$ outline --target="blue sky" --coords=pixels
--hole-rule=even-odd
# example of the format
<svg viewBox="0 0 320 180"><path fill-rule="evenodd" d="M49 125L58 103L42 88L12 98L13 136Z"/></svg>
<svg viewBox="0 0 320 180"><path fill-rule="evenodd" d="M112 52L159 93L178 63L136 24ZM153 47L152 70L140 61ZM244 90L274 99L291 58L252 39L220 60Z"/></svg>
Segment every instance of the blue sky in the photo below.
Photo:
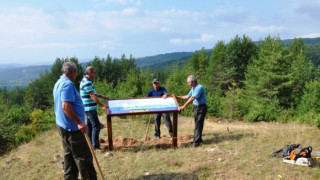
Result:
<svg viewBox="0 0 320 180"><path fill-rule="evenodd" d="M270 0L266 1L252 0L45 0L9 0L11 1L0 1L0 64L11 63L30 64L52 64L56 58L76 57L80 60L92 60L96 55L103 59L109 55L115 58L120 58L123 53L129 58L130 54L135 58L173 52L194 51L203 48L212 49L219 40L228 42L237 35L245 35L256 41L263 39L269 35L287 39L297 37L320 37L320 1L314 0Z"/></svg>

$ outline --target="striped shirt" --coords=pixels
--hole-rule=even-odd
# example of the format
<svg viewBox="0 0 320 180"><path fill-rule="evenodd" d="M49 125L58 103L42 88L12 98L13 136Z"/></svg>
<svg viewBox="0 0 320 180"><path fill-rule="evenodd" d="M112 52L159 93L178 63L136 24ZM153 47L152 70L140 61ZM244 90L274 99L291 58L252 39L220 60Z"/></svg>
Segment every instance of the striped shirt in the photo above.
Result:
<svg viewBox="0 0 320 180"><path fill-rule="evenodd" d="M97 110L97 103L94 102L91 98L89 94L89 92L94 92L92 93L96 94L96 92L94 88L93 84L91 80L85 76L84 76L80 84L80 95L85 108L85 111Z"/></svg>

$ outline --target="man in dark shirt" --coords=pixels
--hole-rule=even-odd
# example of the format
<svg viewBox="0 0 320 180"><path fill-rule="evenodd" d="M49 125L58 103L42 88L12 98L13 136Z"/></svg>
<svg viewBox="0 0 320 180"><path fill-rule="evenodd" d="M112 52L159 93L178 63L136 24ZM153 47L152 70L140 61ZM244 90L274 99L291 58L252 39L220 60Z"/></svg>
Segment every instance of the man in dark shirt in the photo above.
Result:
<svg viewBox="0 0 320 180"><path fill-rule="evenodd" d="M169 131L170 136L172 137L173 134L172 129L172 123L170 117L171 116L167 113L157 113L159 114L154 114L154 118L155 130L154 135L156 139L159 139L161 136L160 126L161 122L161 116L163 116L165 123L165 124ZM147 92L146 97L160 97L167 98L168 94L166 89L164 87L160 87L160 84L158 79L154 79L152 82L153 84L153 88Z"/></svg>

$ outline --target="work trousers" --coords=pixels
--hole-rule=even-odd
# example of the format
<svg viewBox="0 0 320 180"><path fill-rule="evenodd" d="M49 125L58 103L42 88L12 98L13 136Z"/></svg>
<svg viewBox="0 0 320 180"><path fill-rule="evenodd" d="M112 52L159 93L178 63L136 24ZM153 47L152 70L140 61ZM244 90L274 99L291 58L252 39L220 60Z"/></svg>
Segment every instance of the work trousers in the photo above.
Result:
<svg viewBox="0 0 320 180"><path fill-rule="evenodd" d="M97 179L96 172L94 168L92 155L83 133L80 131L68 131L64 129L57 125L57 129L62 139L62 143L64 151L64 179L67 180L77 180L79 172L80 172L81 178L83 180L95 180Z"/></svg>
<svg viewBox="0 0 320 180"><path fill-rule="evenodd" d="M160 124L161 126L161 116L163 116L165 124L168 129L170 137L171 135L171 138L173 134L172 129L172 124L169 113L161 113L157 114L154 114L154 121L155 129L154 136L157 137L161 137Z"/></svg>
<svg viewBox="0 0 320 180"><path fill-rule="evenodd" d="M204 105L194 106L193 110L194 114L194 120L195 124L194 135L193 143L196 144L198 144L202 142L203 141L202 136L203 129L205 117L207 112L207 106L206 104L202 104Z"/></svg>
<svg viewBox="0 0 320 180"><path fill-rule="evenodd" d="M100 122L98 118L97 111L95 110L91 110L93 111L87 111L85 112L87 117L87 133L91 141L91 143L94 149L100 148L99 138L99 134L100 132L101 126Z"/></svg>

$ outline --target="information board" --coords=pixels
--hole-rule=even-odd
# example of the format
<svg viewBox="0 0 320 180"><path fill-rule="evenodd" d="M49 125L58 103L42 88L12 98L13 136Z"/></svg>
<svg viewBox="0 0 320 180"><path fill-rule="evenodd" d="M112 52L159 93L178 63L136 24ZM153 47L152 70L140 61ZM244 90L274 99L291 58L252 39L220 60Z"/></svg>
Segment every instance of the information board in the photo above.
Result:
<svg viewBox="0 0 320 180"><path fill-rule="evenodd" d="M108 100L109 112L110 115L125 114L143 113L171 111L177 111L178 109L177 105L175 101L172 97L165 98L165 99L161 97L162 98L150 98L130 99L112 100Z"/></svg>
<svg viewBox="0 0 320 180"><path fill-rule="evenodd" d="M165 98L159 97L152 97L148 98L144 98L124 99L117 99L107 100L106 102L108 106L107 119L108 141L108 148L110 151L113 150L112 127L112 123L111 118L112 116L127 115L146 114L161 113L165 112L172 113L173 119L173 128L172 147L177 147L177 134L178 128L177 130L178 112L178 103L175 97L169 97ZM150 124L150 119L149 122Z"/></svg>

